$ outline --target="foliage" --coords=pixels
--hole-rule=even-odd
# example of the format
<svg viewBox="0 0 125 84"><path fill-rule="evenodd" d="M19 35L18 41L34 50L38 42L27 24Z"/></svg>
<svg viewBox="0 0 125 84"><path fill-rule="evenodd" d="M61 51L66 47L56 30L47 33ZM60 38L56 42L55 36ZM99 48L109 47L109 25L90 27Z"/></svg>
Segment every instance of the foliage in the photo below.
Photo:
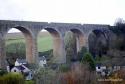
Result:
<svg viewBox="0 0 125 84"><path fill-rule="evenodd" d="M110 63L112 59L111 57L107 55L103 55L102 57L98 56L95 57L95 64L101 64L99 63L104 64L109 66L110 65L111 66L113 64Z"/></svg>
<svg viewBox="0 0 125 84"><path fill-rule="evenodd" d="M83 48L78 52L78 60L81 61L84 54L85 52L86 54L87 50L85 47L81 47Z"/></svg>
<svg viewBox="0 0 125 84"><path fill-rule="evenodd" d="M117 18L114 24L116 26L117 26L121 25L125 23L125 20L122 18Z"/></svg>
<svg viewBox="0 0 125 84"><path fill-rule="evenodd" d="M66 72L70 70L70 65L68 64L61 64L59 67L59 71L64 72Z"/></svg>
<svg viewBox="0 0 125 84"><path fill-rule="evenodd" d="M6 53L8 58L16 58L14 59L19 58L25 58L25 52L26 54L25 45L23 42L18 42L20 43L12 43L7 45L6 48Z"/></svg>
<svg viewBox="0 0 125 84"><path fill-rule="evenodd" d="M71 32L67 32L65 36L65 44L66 48L69 46L75 45L74 44L76 40L74 39L75 35Z"/></svg>
<svg viewBox="0 0 125 84"><path fill-rule="evenodd" d="M36 83L37 84L57 84L55 82L57 81L56 76L57 73L55 73L57 72L49 68L40 68L39 70L38 68L38 72L37 70L34 76L34 79Z"/></svg>
<svg viewBox="0 0 125 84"><path fill-rule="evenodd" d="M53 56L53 50L52 49L47 51L41 52L39 52L39 57L44 56L45 56L47 60L50 60Z"/></svg>
<svg viewBox="0 0 125 84"><path fill-rule="evenodd" d="M95 57L95 61L101 61L101 58L103 57L97 56Z"/></svg>
<svg viewBox="0 0 125 84"><path fill-rule="evenodd" d="M76 51L76 40L75 35L71 32L67 32L64 39L65 43L66 52L67 62L71 62L69 61L76 59L77 52Z"/></svg>
<svg viewBox="0 0 125 84"><path fill-rule="evenodd" d="M0 84L24 84L24 76L23 78L22 74L16 73L9 73L7 74L6 74L0 77Z"/></svg>
<svg viewBox="0 0 125 84"><path fill-rule="evenodd" d="M0 69L0 76L2 76L8 72L3 69Z"/></svg>
<svg viewBox="0 0 125 84"><path fill-rule="evenodd" d="M31 80L28 80L27 82L26 80L24 84L35 84L35 81Z"/></svg>
<svg viewBox="0 0 125 84"><path fill-rule="evenodd" d="M118 35L122 33L122 35L125 31L125 20L124 20L121 18L117 18L115 23L113 24L116 25L112 28L111 29L114 33Z"/></svg>
<svg viewBox="0 0 125 84"><path fill-rule="evenodd" d="M116 39L114 41L110 46L114 49L114 48L120 50L125 50L125 43L124 45L125 41L125 23L122 23L118 22L118 24L112 28L110 30L116 35Z"/></svg>
<svg viewBox="0 0 125 84"><path fill-rule="evenodd" d="M125 84L125 73L124 69L123 69L116 71L111 74L107 79L111 80L109 81L100 81L100 83L98 84Z"/></svg>
<svg viewBox="0 0 125 84"><path fill-rule="evenodd" d="M81 61L83 63L88 63L90 67L90 70L95 70L95 61L91 54L87 52L88 53L85 53Z"/></svg>
<svg viewBox="0 0 125 84"><path fill-rule="evenodd" d="M34 79L36 83L37 84L97 84L96 81L96 76L95 71L91 71L89 70L89 66L85 64L79 63L74 63L70 65L70 66L66 64L60 65L59 64L59 69L56 69L54 70L50 68L43 68L37 69L36 73L35 74ZM68 66L68 71L67 69Z"/></svg>
<svg viewBox="0 0 125 84"><path fill-rule="evenodd" d="M87 65L86 64L82 64L78 63L73 65L72 66L72 67L70 71L64 73L60 73L59 77L60 79L61 84L97 84L96 81L96 76L95 78L96 75L94 71L90 71Z"/></svg>

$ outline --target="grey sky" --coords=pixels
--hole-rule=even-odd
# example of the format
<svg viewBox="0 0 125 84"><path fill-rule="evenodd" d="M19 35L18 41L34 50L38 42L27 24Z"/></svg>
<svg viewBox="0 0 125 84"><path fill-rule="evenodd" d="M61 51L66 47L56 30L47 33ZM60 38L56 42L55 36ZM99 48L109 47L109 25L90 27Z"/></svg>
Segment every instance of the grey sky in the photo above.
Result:
<svg viewBox="0 0 125 84"><path fill-rule="evenodd" d="M125 0L0 0L0 19L19 20L37 21L54 22L60 22L83 23L106 24L110 24L112 25L114 23L115 19L119 17L124 18L125 16Z"/></svg>

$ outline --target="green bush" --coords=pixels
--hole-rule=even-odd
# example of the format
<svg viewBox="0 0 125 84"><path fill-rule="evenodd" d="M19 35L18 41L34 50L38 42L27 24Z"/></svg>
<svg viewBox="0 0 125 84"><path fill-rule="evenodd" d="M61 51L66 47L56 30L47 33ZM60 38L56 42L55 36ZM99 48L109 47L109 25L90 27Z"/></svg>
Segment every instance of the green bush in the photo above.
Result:
<svg viewBox="0 0 125 84"><path fill-rule="evenodd" d="M39 57L45 56L47 60L47 61L51 59L53 56L53 49L50 50L42 52L39 52Z"/></svg>
<svg viewBox="0 0 125 84"><path fill-rule="evenodd" d="M37 70L34 76L34 79L36 83L37 84L57 84L55 82L57 81L56 76L57 75L56 71L53 70L49 68L40 68L42 69L38 69L38 72Z"/></svg>
<svg viewBox="0 0 125 84"><path fill-rule="evenodd" d="M64 40L66 53L66 57L67 61L66 59L67 63L69 63L74 60L76 60L77 53L76 50L76 38L75 34L74 34L71 32L67 32L65 35Z"/></svg>
<svg viewBox="0 0 125 84"><path fill-rule="evenodd" d="M0 84L24 84L24 78L22 74L16 73L10 73L6 74L0 77Z"/></svg>
<svg viewBox="0 0 125 84"><path fill-rule="evenodd" d="M63 64L59 65L59 71L64 72L66 72L70 70L70 68L69 64Z"/></svg>
<svg viewBox="0 0 125 84"><path fill-rule="evenodd" d="M88 63L90 67L90 70L95 70L95 61L91 54L87 52L88 53L85 53L83 57L81 62L84 63Z"/></svg>
<svg viewBox="0 0 125 84"><path fill-rule="evenodd" d="M26 80L24 84L35 84L35 82L31 80L27 81Z"/></svg>
<svg viewBox="0 0 125 84"><path fill-rule="evenodd" d="M24 42L21 42L17 43L11 43L6 45L6 54L8 58L27 58L25 56L26 52L25 43Z"/></svg>
<svg viewBox="0 0 125 84"><path fill-rule="evenodd" d="M78 60L80 60L81 61L84 54L84 53L88 52L87 51L86 47L82 47L82 48L78 53Z"/></svg>
<svg viewBox="0 0 125 84"><path fill-rule="evenodd" d="M2 76L8 72L2 69L0 69L0 76Z"/></svg>

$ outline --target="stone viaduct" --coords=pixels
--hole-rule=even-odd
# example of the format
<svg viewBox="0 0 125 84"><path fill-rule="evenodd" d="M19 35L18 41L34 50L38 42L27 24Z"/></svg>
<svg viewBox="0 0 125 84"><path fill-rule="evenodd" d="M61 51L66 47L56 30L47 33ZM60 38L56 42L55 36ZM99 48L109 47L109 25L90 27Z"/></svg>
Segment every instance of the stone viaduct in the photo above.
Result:
<svg viewBox="0 0 125 84"><path fill-rule="evenodd" d="M77 42L76 42L77 47L77 51L79 51L83 46L89 49L88 39L90 34L91 33L95 30L109 30L107 29L111 26L107 25L95 24L84 24L66 23L53 23L41 22L23 21L16 21L4 20L0 20L0 68L4 68L6 64L6 54L5 43L5 39L6 35L11 28L15 28L21 31L23 34L25 38L26 44L26 59L28 63L37 63L38 59L37 43L37 39L39 32L43 29L47 30L50 33L53 38L53 56L54 54L53 62L58 63L65 63L66 61L66 54L65 50L64 39L65 33L69 31L73 32L76 36Z"/></svg>

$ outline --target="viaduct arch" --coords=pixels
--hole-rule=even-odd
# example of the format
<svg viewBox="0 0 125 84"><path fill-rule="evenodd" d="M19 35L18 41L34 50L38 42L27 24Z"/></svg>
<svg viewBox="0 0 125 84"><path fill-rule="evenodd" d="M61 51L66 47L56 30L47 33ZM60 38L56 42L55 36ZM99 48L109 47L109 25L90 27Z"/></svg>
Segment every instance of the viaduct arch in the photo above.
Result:
<svg viewBox="0 0 125 84"><path fill-rule="evenodd" d="M16 26L12 28L14 28L20 30L24 36L25 41L26 45L26 59L30 64L32 62L34 58L31 57L33 57L32 54L33 56L32 51L32 44L33 40L32 39L32 35L30 31L31 30L29 30L24 27L20 26ZM7 31L5 31L4 39L5 37L6 39L6 35L11 28L7 28ZM5 54L6 54L6 53L5 52Z"/></svg>
<svg viewBox="0 0 125 84"><path fill-rule="evenodd" d="M54 55L53 62L58 63L65 63L66 61L66 55L64 41L64 37L66 32L68 31L72 31L77 37L77 53L83 46L85 47L89 50L88 38L90 33L94 30L99 29L104 30L108 30L110 26L109 25L91 24L84 24L66 23L54 23L40 22L22 21L18 21L4 20L0 20L0 68L5 68L6 62L5 43L5 36L9 29L14 28L18 29L19 30L24 34L26 42L26 59L28 63L38 63L38 58L37 41L37 37L39 32L43 29L47 30L52 36L53 38L53 53Z"/></svg>
<svg viewBox="0 0 125 84"><path fill-rule="evenodd" d="M102 53L102 49L101 49L103 47L103 51L104 51L103 54L104 54L104 52L106 53L107 51L106 51L108 49L108 46L109 46L109 36L107 32L111 32L111 31L107 31L107 30L96 29L92 31L92 33L89 35L88 41L89 41L89 47L91 48L89 50L93 56L95 57L95 56L100 56L101 57L102 54L101 53ZM91 44L91 43L95 43L95 45ZM102 45L103 45L103 46ZM98 46L98 47L97 47ZM105 50L105 51L104 50Z"/></svg>

